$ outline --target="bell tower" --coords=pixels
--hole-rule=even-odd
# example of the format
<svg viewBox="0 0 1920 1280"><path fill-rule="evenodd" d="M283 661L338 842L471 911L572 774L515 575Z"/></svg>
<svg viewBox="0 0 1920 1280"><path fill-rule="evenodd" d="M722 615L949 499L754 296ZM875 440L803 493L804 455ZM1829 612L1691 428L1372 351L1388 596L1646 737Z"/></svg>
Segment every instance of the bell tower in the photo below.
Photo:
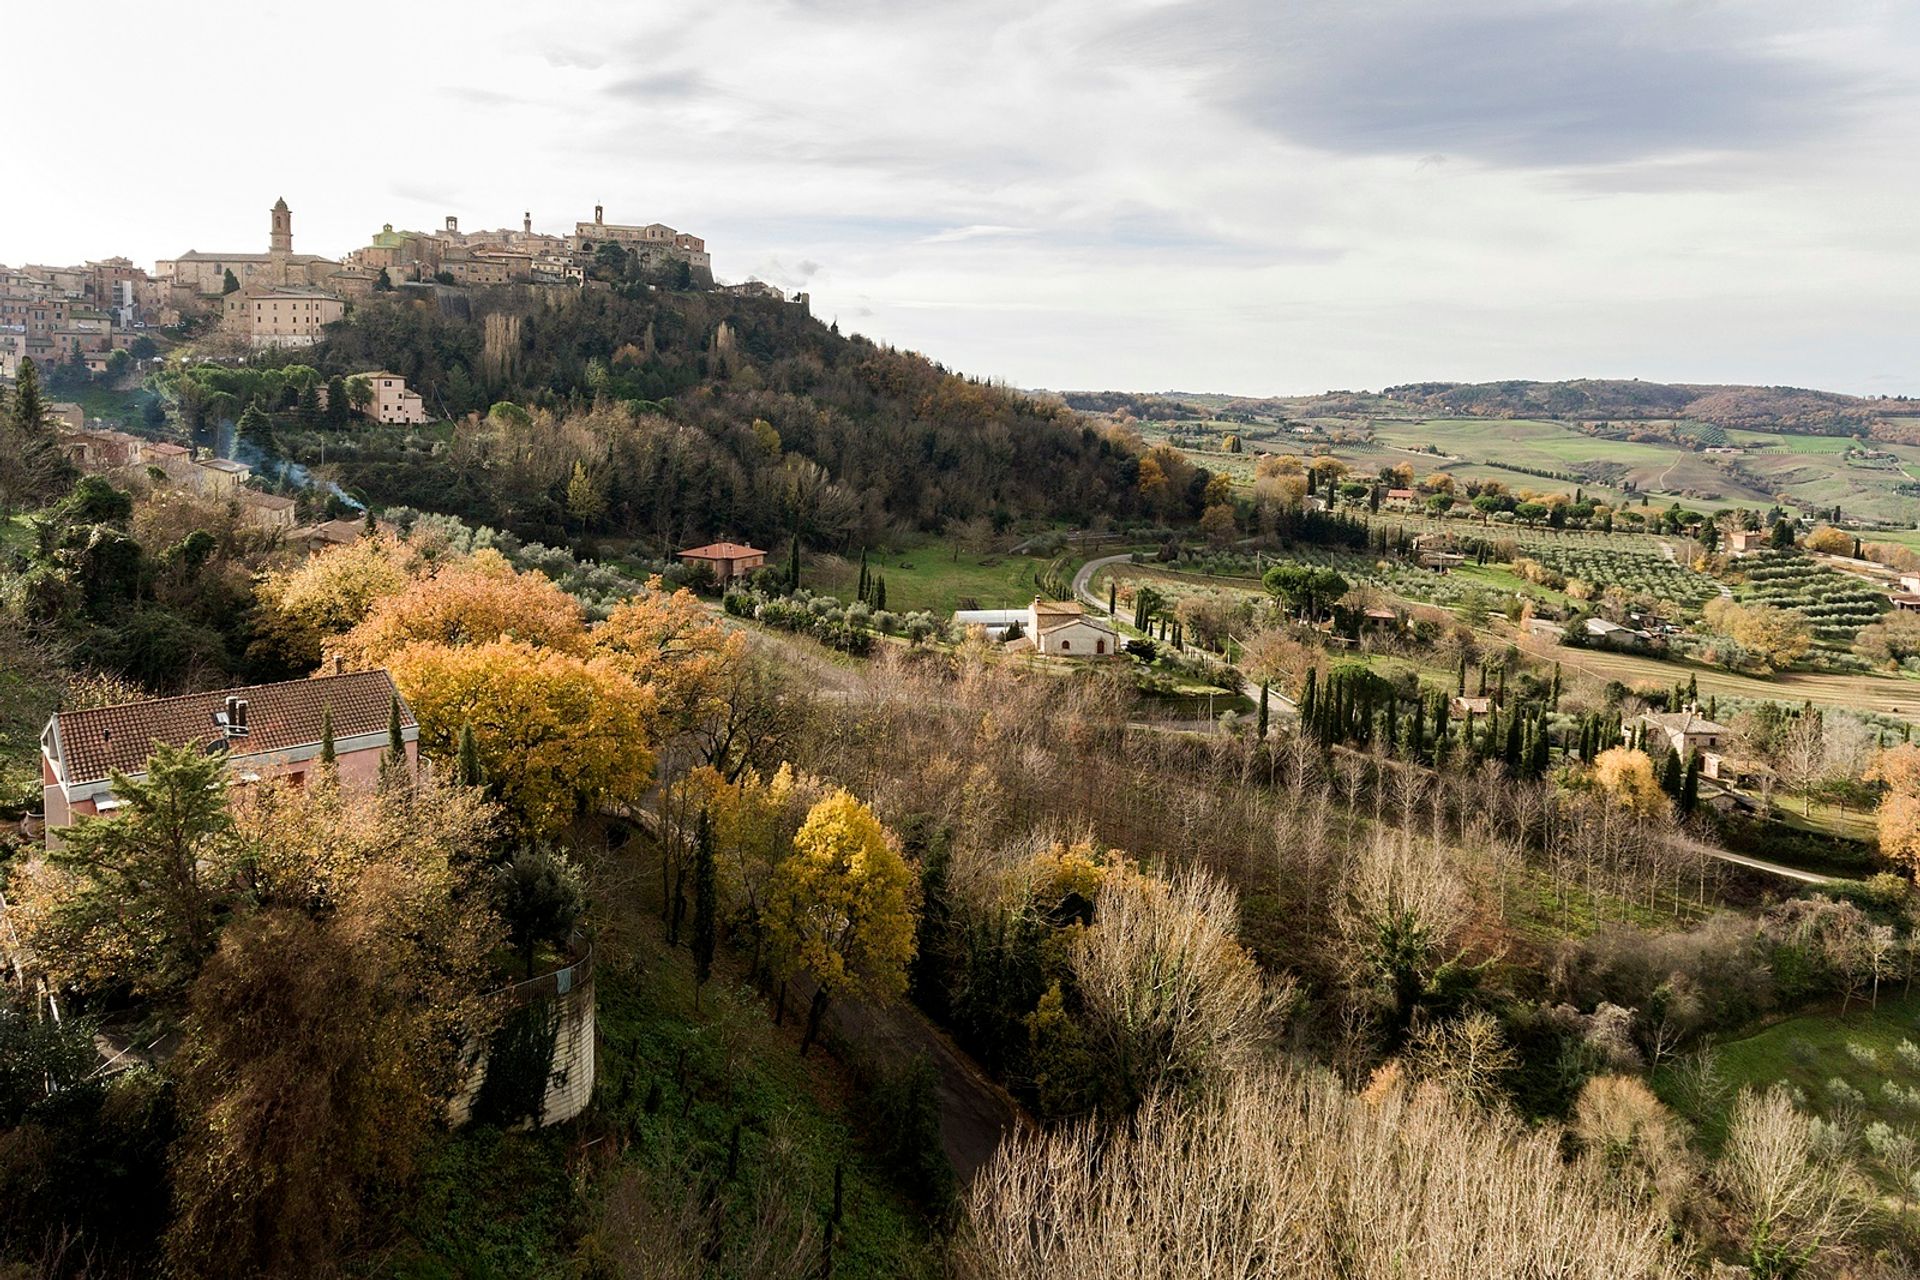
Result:
<svg viewBox="0 0 1920 1280"><path fill-rule="evenodd" d="M291 211L283 197L276 201L271 213L270 253L278 255L290 255L292 251Z"/></svg>

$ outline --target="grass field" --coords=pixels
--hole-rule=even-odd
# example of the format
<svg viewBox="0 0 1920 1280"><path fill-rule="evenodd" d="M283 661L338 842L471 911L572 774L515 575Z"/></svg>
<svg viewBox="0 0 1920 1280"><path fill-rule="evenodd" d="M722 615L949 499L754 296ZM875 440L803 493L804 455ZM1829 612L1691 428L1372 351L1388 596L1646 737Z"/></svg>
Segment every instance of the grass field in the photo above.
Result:
<svg viewBox="0 0 1920 1280"><path fill-rule="evenodd" d="M1845 1017L1830 1011L1787 1019L1755 1034L1720 1045L1710 1052L1723 1088L1710 1100L1687 1095L1674 1071L1664 1071L1655 1077L1656 1088L1699 1125L1711 1146L1724 1135L1726 1114L1734 1095L1743 1087L1763 1088L1780 1083L1795 1091L1809 1112L1828 1117L1838 1108L1856 1112L1863 1126L1878 1121L1900 1128L1920 1124L1920 996L1902 996L1898 983L1886 983L1877 1008L1856 1000Z"/></svg>
<svg viewBox="0 0 1920 1280"><path fill-rule="evenodd" d="M1670 441L1605 438L1582 431L1577 423L1535 419L1355 417L1313 420L1316 427L1350 438L1332 446L1331 453L1360 473L1373 474L1386 465L1412 461L1418 476L1442 470L1462 480L1499 480L1516 489L1555 490L1574 484L1617 502L1627 501L1626 482L1634 486L1632 497L1663 506L1674 500L1696 510L1770 506L1782 495L1821 510L1835 505L1859 517L1904 522L1914 519L1915 501L1896 487L1920 479L1920 447L1874 440L1870 449L1888 457L1865 457L1851 438L1717 428L1668 419L1627 425L1737 446L1736 454L1710 454ZM1189 452L1195 462L1249 483L1256 452L1309 453L1315 444L1264 423L1142 423L1142 435L1151 442L1175 434L1196 443ZM1229 430L1243 435L1247 454L1222 454L1217 444ZM1522 468L1577 476L1572 482L1534 474Z"/></svg>
<svg viewBox="0 0 1920 1280"><path fill-rule="evenodd" d="M868 552L869 571L885 578L888 610L898 613L927 610L944 616L958 608L1022 607L1043 592L1037 581L1045 575L1054 558L961 550L948 539L932 539L905 549ZM848 600L855 598L858 585L858 562L826 557L807 566L802 582L809 588ZM1074 552L1065 563L1064 576L1069 581L1081 557Z"/></svg>

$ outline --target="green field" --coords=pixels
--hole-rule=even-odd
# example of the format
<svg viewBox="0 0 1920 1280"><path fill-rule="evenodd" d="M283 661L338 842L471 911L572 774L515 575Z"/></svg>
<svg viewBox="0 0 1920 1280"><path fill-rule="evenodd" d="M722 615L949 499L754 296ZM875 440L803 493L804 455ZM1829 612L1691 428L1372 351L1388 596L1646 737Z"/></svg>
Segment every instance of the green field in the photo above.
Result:
<svg viewBox="0 0 1920 1280"><path fill-rule="evenodd" d="M1332 444L1296 436L1278 424L1218 422L1142 423L1142 435L1151 442L1178 436L1189 442L1187 451L1195 462L1249 483L1257 454L1327 451L1361 473L1376 474L1381 467L1411 461L1418 476L1442 470L1463 481L1498 480L1515 489L1562 490L1574 484L1619 503L1632 483L1634 496L1662 506L1674 501L1698 510L1769 506L1783 497L1817 510L1835 506L1862 518L1905 522L1914 519L1915 500L1896 487L1920 481L1920 447L1871 440L1869 458L1852 438L1727 429L1672 419L1620 424L1620 430L1667 432L1739 448L1738 454L1710 454L1664 439L1629 440L1588 434L1577 423L1538 419L1353 417L1308 420L1329 434L1346 437ZM1218 451L1227 432L1241 434L1246 452L1237 456ZM1574 476L1572 481L1534 474L1536 470Z"/></svg>
<svg viewBox="0 0 1920 1280"><path fill-rule="evenodd" d="M1723 1136L1727 1110L1739 1088L1781 1084L1796 1092L1796 1101L1813 1114L1826 1117L1841 1109L1855 1113L1863 1127L1877 1121L1898 1128L1920 1124L1920 996L1902 996L1898 982L1886 983L1877 1008L1856 1000L1845 1017L1834 1011L1789 1018L1755 1034L1722 1044L1710 1051L1719 1086L1714 1096L1703 1098L1682 1087L1682 1073L1667 1069L1655 1077L1656 1089L1703 1128L1711 1143Z"/></svg>
<svg viewBox="0 0 1920 1280"><path fill-rule="evenodd" d="M949 539L934 539L899 550L873 550L868 555L869 570L885 579L888 610L898 613L927 610L943 616L959 608L1006 608L1023 606L1044 590L1038 585L1054 558L960 549ZM808 567L803 580L808 588L847 600L855 598L858 586L858 561L827 557ZM1062 572L1068 581L1082 556L1071 552Z"/></svg>

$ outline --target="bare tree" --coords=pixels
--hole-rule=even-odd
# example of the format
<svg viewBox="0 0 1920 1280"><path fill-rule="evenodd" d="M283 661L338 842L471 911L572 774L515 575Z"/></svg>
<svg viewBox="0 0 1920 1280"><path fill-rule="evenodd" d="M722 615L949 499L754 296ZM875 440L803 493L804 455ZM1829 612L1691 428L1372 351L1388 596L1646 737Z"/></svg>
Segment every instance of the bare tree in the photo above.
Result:
<svg viewBox="0 0 1920 1280"><path fill-rule="evenodd" d="M1721 1159L1715 1173L1743 1230L1746 1260L1756 1276L1773 1277L1791 1274L1846 1243L1868 1212L1852 1164L1821 1149L1813 1120L1797 1111L1786 1089L1777 1086L1762 1093L1744 1089L1734 1103Z"/></svg>

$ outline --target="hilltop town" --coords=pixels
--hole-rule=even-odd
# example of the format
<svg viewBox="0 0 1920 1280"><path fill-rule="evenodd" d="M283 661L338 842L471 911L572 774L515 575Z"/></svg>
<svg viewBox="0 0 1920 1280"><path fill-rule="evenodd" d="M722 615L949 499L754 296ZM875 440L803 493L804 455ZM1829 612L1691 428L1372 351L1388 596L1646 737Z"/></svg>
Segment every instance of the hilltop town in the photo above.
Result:
<svg viewBox="0 0 1920 1280"><path fill-rule="evenodd" d="M72 363L98 375L111 371L115 351L149 359L168 330L198 334L216 326L245 347L301 347L313 344L358 298L408 286L579 288L586 282L586 266L613 247L676 288L715 288L712 259L702 238L662 224L626 225L606 222L602 205L565 235L536 232L530 211L517 228L463 232L453 214L434 232L397 230L388 222L363 245L336 259L294 251L293 211L283 197L271 206L266 250L189 251L155 262L150 273L124 257L109 257L73 266L0 266L0 376L14 378L21 360L32 359L43 371ZM784 298L775 286L752 280L728 289L749 296Z"/></svg>

